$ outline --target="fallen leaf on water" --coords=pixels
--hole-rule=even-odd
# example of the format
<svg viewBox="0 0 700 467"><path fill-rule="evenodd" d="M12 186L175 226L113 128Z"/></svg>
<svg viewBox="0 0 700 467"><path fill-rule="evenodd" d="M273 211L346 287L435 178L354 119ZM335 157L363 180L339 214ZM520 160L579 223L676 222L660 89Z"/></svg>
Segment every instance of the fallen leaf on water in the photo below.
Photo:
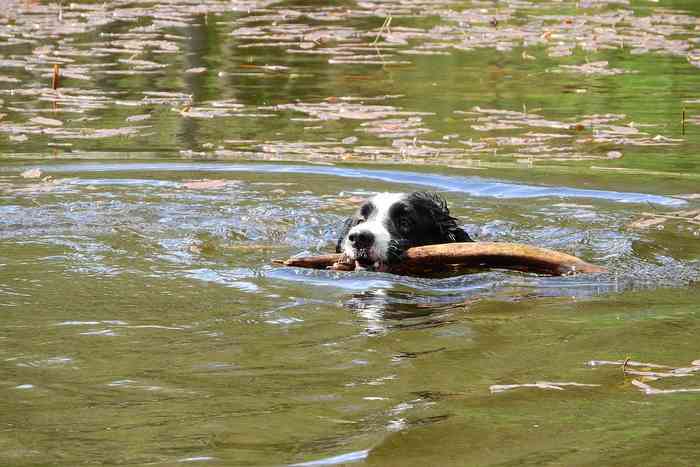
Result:
<svg viewBox="0 0 700 467"><path fill-rule="evenodd" d="M691 376L690 373L692 372L662 372L644 371L626 369L624 374L629 374L637 376L642 376L649 379L654 380L662 378L675 377L682 377Z"/></svg>
<svg viewBox="0 0 700 467"><path fill-rule="evenodd" d="M192 68L185 70L185 73L192 74L197 74L204 73L207 69L204 67L194 67L196 68Z"/></svg>
<svg viewBox="0 0 700 467"><path fill-rule="evenodd" d="M685 377L700 372L700 360L696 360L692 361L689 367L680 367L676 368L669 366L650 363L643 363L629 360L621 361L592 360L587 363L590 366L613 365L622 367L625 375L633 375L643 377L640 379L632 379L631 384L637 387L644 393L648 395L680 393L695 393L700 392L700 388L660 389L653 388L648 384L641 380L654 381L669 378ZM629 366L643 367L641 371L628 369ZM659 369L663 369L666 371L649 371L653 368Z"/></svg>
<svg viewBox="0 0 700 467"><path fill-rule="evenodd" d="M685 141L682 139L675 139L666 137L662 135L657 135L652 138L653 141L668 142L680 142Z"/></svg>
<svg viewBox="0 0 700 467"><path fill-rule="evenodd" d="M63 122L59 120L43 117L38 116L30 119L30 122L41 125L56 126L62 126Z"/></svg>
<svg viewBox="0 0 700 467"><path fill-rule="evenodd" d="M587 361L587 365L592 367L599 366L607 365L620 366L633 366L653 368L663 368L670 369L674 367L664 365L651 363L639 362L630 360L622 361L592 360L588 362Z"/></svg>
<svg viewBox="0 0 700 467"><path fill-rule="evenodd" d="M43 173L40 168L32 168L34 169L29 169L21 173L21 176L28 179L41 178L43 174Z"/></svg>
<svg viewBox="0 0 700 467"><path fill-rule="evenodd" d="M669 213L669 215L681 218L691 218L700 215L700 210L696 209L691 210L681 211L680 211Z"/></svg>
<svg viewBox="0 0 700 467"><path fill-rule="evenodd" d="M189 181L182 183L182 187L190 189L216 189L238 184L234 181L222 180L218 179L216 180L195 180Z"/></svg>
<svg viewBox="0 0 700 467"><path fill-rule="evenodd" d="M636 72L617 68L608 68L608 61L599 61L595 62L591 62L579 65L559 65L559 67L550 71L557 72L581 73L587 75L604 75L608 76L613 75L629 73L634 73Z"/></svg>
<svg viewBox="0 0 700 467"><path fill-rule="evenodd" d="M641 219L631 223L627 225L630 228L644 229L647 228L662 224L669 219L663 218L644 218L646 219Z"/></svg>
<svg viewBox="0 0 700 467"><path fill-rule="evenodd" d="M50 192L52 191L61 185L66 183L72 179L53 179L51 176L43 178L40 182L31 184L25 187L15 190L18 193L26 193L33 194Z"/></svg>
<svg viewBox="0 0 700 467"><path fill-rule="evenodd" d="M543 381L541 382L521 384L501 385L494 385L490 386L491 393L495 393L506 392L504 391L520 388L534 388L545 389L564 390L564 386L585 387L599 387L599 384L586 384L571 382L547 382Z"/></svg>
<svg viewBox="0 0 700 467"><path fill-rule="evenodd" d="M635 386L639 388L644 394L649 395L665 394L680 393L696 393L700 392L700 388L692 388L670 389L663 390L654 388L647 384L641 381L637 380L632 380L631 383Z"/></svg>
<svg viewBox="0 0 700 467"><path fill-rule="evenodd" d="M674 376L686 375L690 375L692 373L700 372L700 364L696 364L697 361L693 361L695 362L691 362L692 367L686 367L676 368L671 371Z"/></svg>
<svg viewBox="0 0 700 467"><path fill-rule="evenodd" d="M149 119L152 117L150 114L141 114L139 115L133 115L126 118L126 121L129 122L141 121Z"/></svg>

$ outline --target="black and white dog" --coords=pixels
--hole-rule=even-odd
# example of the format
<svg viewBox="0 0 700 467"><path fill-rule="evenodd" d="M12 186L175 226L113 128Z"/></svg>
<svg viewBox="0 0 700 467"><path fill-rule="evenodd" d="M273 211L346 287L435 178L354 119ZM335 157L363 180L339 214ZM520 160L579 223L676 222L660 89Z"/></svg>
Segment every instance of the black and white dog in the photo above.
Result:
<svg viewBox="0 0 700 467"><path fill-rule="evenodd" d="M345 254L349 259L354 260L356 269L363 270L385 271L389 265L400 262L406 250L411 247L434 244L472 241L468 234L458 226L455 218L451 216L445 200L437 193L415 192L410 194L398 193L385 193L379 194L366 201L351 218L346 220L336 247L336 252Z"/></svg>

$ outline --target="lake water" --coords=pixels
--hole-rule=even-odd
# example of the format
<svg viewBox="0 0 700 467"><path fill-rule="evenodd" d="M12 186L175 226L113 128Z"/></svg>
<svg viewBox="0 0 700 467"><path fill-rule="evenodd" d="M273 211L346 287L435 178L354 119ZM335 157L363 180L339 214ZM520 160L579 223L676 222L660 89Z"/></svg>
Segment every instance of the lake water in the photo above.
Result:
<svg viewBox="0 0 700 467"><path fill-rule="evenodd" d="M700 358L699 335L700 223L700 4L694 1L574 0L286 2L263 1L133 1L57 3L6 1L0 19L0 465L383 465L508 466L541 465L697 466L700 461ZM332 251L339 228L362 199L380 191L439 190L465 228L479 240L520 242L561 250L609 268L606 274L557 278L494 270L442 279L306 270L273 266L272 259ZM60 77L53 90L54 64Z"/></svg>

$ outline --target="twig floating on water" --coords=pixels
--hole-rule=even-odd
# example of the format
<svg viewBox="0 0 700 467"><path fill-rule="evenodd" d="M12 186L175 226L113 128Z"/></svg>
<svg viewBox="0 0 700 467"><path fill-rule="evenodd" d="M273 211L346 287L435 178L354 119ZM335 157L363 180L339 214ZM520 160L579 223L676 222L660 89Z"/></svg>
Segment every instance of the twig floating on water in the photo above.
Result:
<svg viewBox="0 0 700 467"><path fill-rule="evenodd" d="M621 366L622 365L629 366L633 366L653 368L658 368L669 369L674 368L670 366L651 363L647 363L634 361L627 359L623 361L594 360L587 362L587 365L592 367L596 366L609 365Z"/></svg>
<svg viewBox="0 0 700 467"><path fill-rule="evenodd" d="M644 394L649 395L667 394L678 393L700 393L700 388L691 388L669 389L663 390L654 388L647 384L641 381L634 379L631 383L635 386L639 388Z"/></svg>
<svg viewBox="0 0 700 467"><path fill-rule="evenodd" d="M514 389L521 388L536 388L543 389L564 390L564 387L568 386L581 387L599 387L601 384L587 384L571 382L551 382L541 381L541 382L521 384L499 385L493 385L489 387L492 394L503 392Z"/></svg>
<svg viewBox="0 0 700 467"><path fill-rule="evenodd" d="M378 43L379 39L379 38L384 30L385 28L389 33L389 27L392 20L392 16L390 15L385 18L384 22L381 27L375 38L375 39L372 43L372 45L376 45Z"/></svg>

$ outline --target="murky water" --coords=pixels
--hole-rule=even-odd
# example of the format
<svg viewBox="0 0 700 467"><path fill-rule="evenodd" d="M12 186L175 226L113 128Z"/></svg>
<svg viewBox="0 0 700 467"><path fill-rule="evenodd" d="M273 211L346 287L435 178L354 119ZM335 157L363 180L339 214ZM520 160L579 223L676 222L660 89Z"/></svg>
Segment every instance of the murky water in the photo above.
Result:
<svg viewBox="0 0 700 467"><path fill-rule="evenodd" d="M697 465L700 385L698 282L700 275L700 45L700 6L694 2L560 1L291 2L197 1L51 4L31 1L8 2L0 18L0 387L0 465L156 464L245 465L331 465L357 462L373 465ZM383 274L302 270L272 266L271 259L332 250L340 224L361 198L379 191L440 190L469 233L478 239L529 243L572 253L610 269L606 275L553 278L497 271L442 278L411 278ZM61 64L58 90L51 89L53 64ZM39 178L25 171L40 167Z"/></svg>

